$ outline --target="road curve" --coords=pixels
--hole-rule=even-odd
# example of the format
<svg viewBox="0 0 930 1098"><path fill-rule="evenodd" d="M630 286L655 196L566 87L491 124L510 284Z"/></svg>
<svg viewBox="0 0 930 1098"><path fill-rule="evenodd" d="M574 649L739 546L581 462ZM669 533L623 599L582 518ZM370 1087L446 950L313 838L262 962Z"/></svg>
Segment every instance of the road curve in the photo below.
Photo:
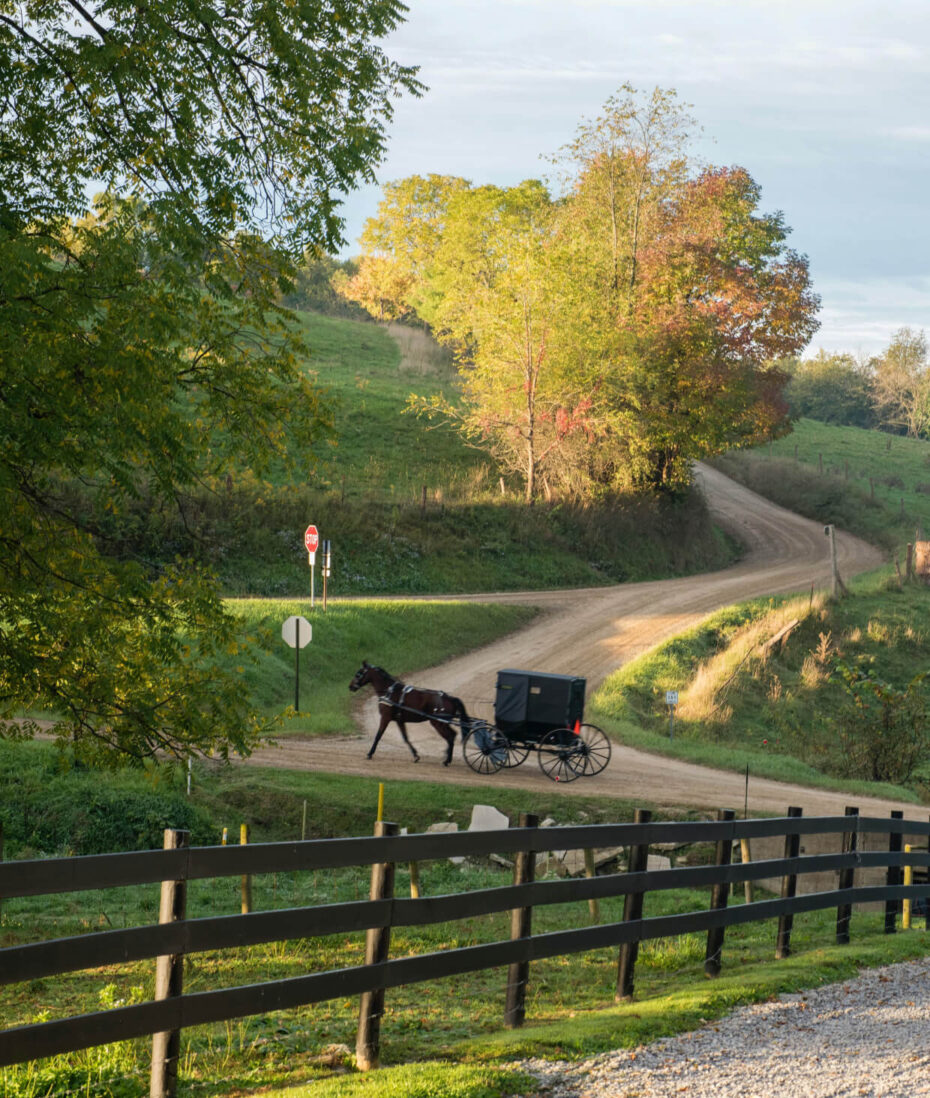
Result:
<svg viewBox="0 0 930 1098"><path fill-rule="evenodd" d="M654 645L694 624L718 608L756 596L821 588L829 582L829 545L822 526L771 503L709 467L699 465L697 477L715 520L747 546L741 562L721 571L682 578L597 588L464 596L473 601L518 602L539 606L542 612L530 626L478 650L408 676L409 680L460 696L471 713L491 718L496 671L513 666L586 677L590 694L614 670ZM553 783L542 775L532 756L519 768L482 778L464 764L458 750L449 769L440 765L444 744L429 726L411 726L409 732L423 759L416 767L393 725L387 732L372 762L364 756L377 723L374 698L369 696L357 711L358 734L334 739L287 737L280 745L255 752L250 761L261 765L372 776L382 780L414 779L455 783L485 790L488 798L499 785L554 792ZM583 794L620 796L664 806L743 807L745 777L614 745L612 761L602 774L557 787L559 796ZM789 804L802 806L806 814L841 814L850 796L749 777L749 811L783 813ZM877 549L842 531L837 536L839 569L844 578L875 567L884 559ZM856 799L863 814L885 814L893 808L905 808L913 816L916 806L860 797ZM382 653L359 653L375 662L388 662Z"/></svg>

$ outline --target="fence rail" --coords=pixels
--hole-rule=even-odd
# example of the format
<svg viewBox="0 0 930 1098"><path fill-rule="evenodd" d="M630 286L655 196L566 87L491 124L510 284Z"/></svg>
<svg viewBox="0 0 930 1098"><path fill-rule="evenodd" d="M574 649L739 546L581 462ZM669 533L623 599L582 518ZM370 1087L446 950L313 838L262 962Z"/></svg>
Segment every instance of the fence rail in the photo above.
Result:
<svg viewBox="0 0 930 1098"><path fill-rule="evenodd" d="M520 1025L529 966L536 959L620 946L624 969L617 996L630 996L636 942L691 933L708 933L706 972L715 976L721 964L724 931L728 926L778 919L776 957L790 954L791 919L799 913L837 908L837 941L847 940L853 904L885 903L885 931L893 932L902 901L929 897L930 884L900 884L905 865L930 872L930 852L902 850L902 836L930 841L930 822L861 817L852 810L845 816L692 822L650 822L551 829L523 826L497 831L400 836L387 824L377 837L218 847L184 847L144 853L0 863L0 897L9 898L163 882L162 923L10 947L0 950L0 983L10 983L151 958L182 960L189 953L367 930L370 946L366 964L258 984L184 995L165 986L155 1001L0 1031L0 1066L140 1036L176 1034L187 1027L355 995L362 997L358 1062L368 1067L378 1062L378 1033L363 1029L367 1000L391 988L507 965L519 991L508 988L506 1024ZM371 865L373 896L369 900L197 919L166 915L165 889L181 888L191 879ZM655 844L716 844L716 864L647 870L638 854L629 872L575 879L533 881L533 854L545 851L621 847L640 852ZM515 884L457 894L407 899L393 896L393 864L493 854L517 854ZM536 907L624 896L632 900L653 892L682 888L714 890L707 909L643 918L641 903L628 902L622 921L533 935L529 913ZM391 928L432 924L507 911L515 913L511 939L391 960L387 951ZM730 864L730 850L740 839L783 837L792 856ZM782 897L727 907L729 886L781 878ZM797 878L824 872L838 873L841 887L796 895ZM799 837L836 834L836 854L794 854ZM855 872L885 870L884 884L855 884ZM887 849L863 851L859 838L865 835L887 836ZM153 1067L152 1095L173 1094L173 1079L157 1081Z"/></svg>

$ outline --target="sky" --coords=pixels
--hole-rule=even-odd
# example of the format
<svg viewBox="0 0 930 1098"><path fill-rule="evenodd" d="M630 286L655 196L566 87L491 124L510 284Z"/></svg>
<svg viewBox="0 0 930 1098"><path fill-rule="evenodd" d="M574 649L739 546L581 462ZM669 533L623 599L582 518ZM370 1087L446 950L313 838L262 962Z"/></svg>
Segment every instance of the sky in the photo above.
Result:
<svg viewBox="0 0 930 1098"><path fill-rule="evenodd" d="M822 296L821 327L809 347L867 355L878 353L900 326L930 329L930 0L519 0L410 0L407 21L385 43L390 57L419 67L426 95L399 101L390 128L388 154L378 173L379 182L435 172L505 186L549 173L547 159L572 138L582 118L595 119L608 97L626 82L647 93L657 86L675 89L703 129L692 150L701 161L745 167L761 187L763 211L781 210L792 231L788 245L808 256L815 289ZM347 197L345 255L358 254L357 239L366 218L376 213L380 189L369 186Z"/></svg>

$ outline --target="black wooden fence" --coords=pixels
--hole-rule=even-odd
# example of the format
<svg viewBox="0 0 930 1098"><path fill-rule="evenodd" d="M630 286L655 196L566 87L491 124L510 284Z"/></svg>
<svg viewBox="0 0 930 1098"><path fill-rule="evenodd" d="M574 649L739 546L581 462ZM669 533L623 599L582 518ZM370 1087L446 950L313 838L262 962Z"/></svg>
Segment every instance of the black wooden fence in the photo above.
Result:
<svg viewBox="0 0 930 1098"><path fill-rule="evenodd" d="M361 1067L378 1062L380 1004L387 989L494 967L509 969L505 1022L519 1026L531 961L606 947L620 947L617 998L630 996L638 942L702 931L708 935L705 971L712 976L721 970L725 927L761 920L779 920L772 948L779 958L790 954L791 919L800 912L837 908L837 942L848 941L853 904L884 903L886 932L892 932L901 901L928 896L928 822L860 817L853 808L845 816L804 818L793 808L785 818L736 820L730 811L704 822L651 822L643 812L636 823L541 829L530 816L509 830L400 836L394 825L382 824L376 837L217 847L186 847L183 833L171 832L162 851L1 863L0 897L32 896L162 882L161 923L0 949L0 980L5 984L149 958L160 958L155 1001L0 1031L0 1067L144 1035L156 1035L151 1094L172 1094L178 1035L183 1028L355 995L362 997L358 1050ZM185 953L368 930L366 964L252 985L184 995L180 978ZM187 880L360 866L373 866L370 900L188 920L184 917L183 890ZM393 864L482 855L514 854L517 868L513 885L414 899L392 896ZM432 924L512 910L511 939L396 959L389 957L390 928ZM533 853L561 849L630 848L629 872L578 879L533 880ZM530 914L535 906L626 896L623 921L532 935ZM643 919L641 899L645 893L680 888L711 888L709 907L699 911ZM715 844L715 864L646 871L645 850L656 844ZM731 864L730 852L734 842L784 837L785 857ZM781 896L727 908L729 886L781 878ZM797 894L797 877L826 871L840 875L837 889ZM833 835L834 854L798 854L800 837ZM903 865L915 867L924 884L901 885ZM878 870L879 884L855 884L855 873ZM925 850L902 853L902 836L910 836ZM877 836L882 849L864 850L864 835Z"/></svg>

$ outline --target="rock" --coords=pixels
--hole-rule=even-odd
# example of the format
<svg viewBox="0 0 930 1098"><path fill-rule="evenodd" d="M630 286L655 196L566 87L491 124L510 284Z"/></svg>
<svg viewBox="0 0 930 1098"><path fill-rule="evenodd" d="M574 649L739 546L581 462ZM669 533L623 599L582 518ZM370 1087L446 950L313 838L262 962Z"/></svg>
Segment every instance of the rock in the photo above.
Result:
<svg viewBox="0 0 930 1098"><path fill-rule="evenodd" d="M647 858L647 871L658 871L670 869L672 867L670 858L660 855L649 854Z"/></svg>
<svg viewBox="0 0 930 1098"><path fill-rule="evenodd" d="M544 828L549 827L557 826L556 821L551 817L547 817L541 822L540 827Z"/></svg>
<svg viewBox="0 0 930 1098"><path fill-rule="evenodd" d="M451 833L458 832L458 826L457 822L451 821L439 822L430 825L427 829L427 833ZM455 865L461 865L466 859L462 856L453 856L448 860Z"/></svg>
<svg viewBox="0 0 930 1098"><path fill-rule="evenodd" d="M477 804L473 806L471 819L468 829L470 831L478 831L507 829L510 825L509 817L502 813L492 806Z"/></svg>

